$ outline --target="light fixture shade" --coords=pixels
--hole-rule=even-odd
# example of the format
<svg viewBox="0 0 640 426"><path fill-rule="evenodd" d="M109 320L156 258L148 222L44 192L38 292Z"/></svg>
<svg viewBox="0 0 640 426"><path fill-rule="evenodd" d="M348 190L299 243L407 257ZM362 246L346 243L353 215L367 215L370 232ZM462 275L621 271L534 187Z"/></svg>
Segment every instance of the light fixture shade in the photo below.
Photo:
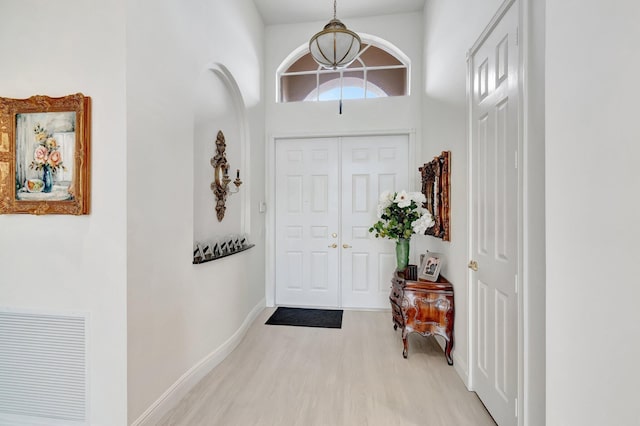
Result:
<svg viewBox="0 0 640 426"><path fill-rule="evenodd" d="M335 69L344 68L354 61L361 49L361 41L359 37L355 32L348 30L344 24L339 20L334 18L326 25L322 31L314 35L311 39L309 45L310 52L315 61L322 66L329 69Z"/></svg>

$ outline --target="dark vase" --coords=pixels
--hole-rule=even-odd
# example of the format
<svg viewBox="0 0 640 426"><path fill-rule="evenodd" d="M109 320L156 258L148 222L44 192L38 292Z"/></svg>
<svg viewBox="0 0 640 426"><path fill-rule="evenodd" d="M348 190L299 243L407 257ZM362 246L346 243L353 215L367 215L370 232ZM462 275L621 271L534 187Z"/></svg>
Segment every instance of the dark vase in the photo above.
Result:
<svg viewBox="0 0 640 426"><path fill-rule="evenodd" d="M48 193L52 191L53 182L53 178L52 171L49 165L44 165L43 168L43 177L44 187L43 192Z"/></svg>
<svg viewBox="0 0 640 426"><path fill-rule="evenodd" d="M403 270L407 267L409 259L410 239L399 238L396 243L396 247L397 269L399 271Z"/></svg>

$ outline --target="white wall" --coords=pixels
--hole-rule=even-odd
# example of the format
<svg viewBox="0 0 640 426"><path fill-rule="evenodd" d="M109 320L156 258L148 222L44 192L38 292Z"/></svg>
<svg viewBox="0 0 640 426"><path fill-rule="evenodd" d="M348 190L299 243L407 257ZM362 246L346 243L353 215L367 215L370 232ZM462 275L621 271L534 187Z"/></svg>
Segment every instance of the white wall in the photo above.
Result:
<svg viewBox="0 0 640 426"><path fill-rule="evenodd" d="M638 101L640 94L637 71L640 67L638 52L640 3L629 1L574 0L561 2L548 1L546 7L546 106L547 327L547 425L640 425L638 406L638 362L640 355L638 260L640 256L640 238L638 188L640 182Z"/></svg>
<svg viewBox="0 0 640 426"><path fill-rule="evenodd" d="M58 216L0 215L0 307L66 313L76 311L88 313L90 318L88 333L89 340L90 420L91 425L112 426L126 424L126 187L125 68L124 1L66 0L51 2L24 0L1 2L0 48L4 54L0 68L0 92L3 97L24 98L38 94L57 97L80 92L92 98L91 213L87 216ZM34 269L34 259L41 265Z"/></svg>
<svg viewBox="0 0 640 426"><path fill-rule="evenodd" d="M187 371L216 350L237 331L249 313L264 297L264 269L263 216L257 213L258 202L263 200L264 112L262 102L263 24L252 2L248 0L230 2L221 0L185 2L145 0L127 3L128 207L128 394L129 422L134 421ZM250 145L247 151L249 169L243 178L242 191L249 191L251 215L248 227L256 247L243 253L205 264L193 265L191 254L194 220L194 127L197 80L208 64L215 62L225 65L235 77L243 95L250 127ZM231 208L226 214L239 215L241 211Z"/></svg>
<svg viewBox="0 0 640 426"><path fill-rule="evenodd" d="M424 16L424 52L423 133L422 163L429 161L445 149L451 151L451 185L450 196L451 218L451 242L443 242L432 237L425 237L424 248L444 253L447 257L442 272L454 285L456 306L454 364L465 380L468 373L468 306L467 265L468 261L467 246L467 176L466 54L500 5L501 0L465 1L428 0L425 5Z"/></svg>
<svg viewBox="0 0 640 426"><path fill-rule="evenodd" d="M205 69L197 79L195 96L194 143L194 241L201 242L223 239L227 234L237 234L242 232L243 216L240 212L245 207L242 202L247 191L245 186L240 187L242 192L228 195L226 202L227 211L222 222L218 221L215 209L216 201L210 186L215 177L213 168L210 161L216 154L216 139L218 131L223 131L226 144L225 153L229 168L229 176L232 180L236 178L236 171L241 169L243 179L247 169L241 165L243 138L241 117L233 106L235 101L233 94L224 79L211 69ZM229 183L229 189L235 191L235 184Z"/></svg>

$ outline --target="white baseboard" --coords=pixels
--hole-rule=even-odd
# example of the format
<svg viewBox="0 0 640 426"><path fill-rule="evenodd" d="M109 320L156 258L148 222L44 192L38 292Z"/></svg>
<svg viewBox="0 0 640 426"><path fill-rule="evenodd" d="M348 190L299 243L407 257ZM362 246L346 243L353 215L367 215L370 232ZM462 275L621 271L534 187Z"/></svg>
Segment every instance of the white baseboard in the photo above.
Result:
<svg viewBox="0 0 640 426"><path fill-rule="evenodd" d="M468 367L466 363L453 351L453 355L452 357L454 361L453 365L455 370L462 380L467 390L471 390L469 386Z"/></svg>
<svg viewBox="0 0 640 426"><path fill-rule="evenodd" d="M137 419L130 426L149 426L156 425L167 412L177 405L180 400L203 378L215 367L223 361L238 345L246 333L249 327L258 315L262 312L265 307L265 299L263 298L249 313L240 327L230 338L195 365L184 374L172 385Z"/></svg>
<svg viewBox="0 0 640 426"><path fill-rule="evenodd" d="M469 386L468 368L467 363L462 360L458 355L454 349L452 352L452 357L454 362L453 365L454 368L462 380L465 386L469 390L471 390ZM436 341L444 352L446 345L446 341L440 336L436 336Z"/></svg>

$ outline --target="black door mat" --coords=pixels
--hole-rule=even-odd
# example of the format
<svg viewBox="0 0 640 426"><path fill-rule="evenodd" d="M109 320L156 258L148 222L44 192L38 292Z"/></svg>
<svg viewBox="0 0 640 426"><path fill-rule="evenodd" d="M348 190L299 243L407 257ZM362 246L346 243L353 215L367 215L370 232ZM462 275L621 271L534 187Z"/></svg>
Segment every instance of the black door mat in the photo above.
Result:
<svg viewBox="0 0 640 426"><path fill-rule="evenodd" d="M341 328L343 310L313 309L278 307L265 324L272 325L283 325L309 327L332 328Z"/></svg>

